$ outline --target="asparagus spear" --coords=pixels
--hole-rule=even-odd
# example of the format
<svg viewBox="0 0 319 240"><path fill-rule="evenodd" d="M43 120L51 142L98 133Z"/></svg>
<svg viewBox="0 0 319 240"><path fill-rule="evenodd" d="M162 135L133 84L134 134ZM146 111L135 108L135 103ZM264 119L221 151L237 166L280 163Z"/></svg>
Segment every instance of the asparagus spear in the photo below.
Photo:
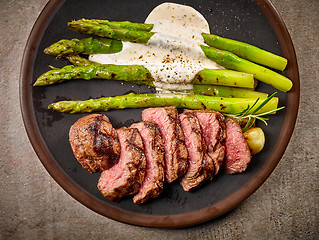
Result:
<svg viewBox="0 0 319 240"><path fill-rule="evenodd" d="M185 93L192 94L198 94L214 96L219 97L236 97L255 98L259 97L260 98L265 98L269 95L261 92L257 92L250 89L247 89L235 87L222 86L214 85L194 85L192 90L185 91L187 92ZM93 62L87 59L81 57L77 55L69 55L65 57L72 63L76 66L86 66L95 65L93 64L101 65L101 64Z"/></svg>
<svg viewBox="0 0 319 240"><path fill-rule="evenodd" d="M267 98L268 94L266 93L254 91L250 89L241 88L224 86L212 85L194 85L192 91L195 94L199 94L212 96L221 97L225 97L246 98Z"/></svg>
<svg viewBox="0 0 319 240"><path fill-rule="evenodd" d="M87 66L81 66L79 67L71 65L66 66L61 69L55 68L41 75L34 84L34 86L44 86L62 82L66 80L75 79L83 79L87 80L92 79L96 79L123 80L139 84L143 84L153 86L153 79L150 73L144 66L138 65L102 65L94 64Z"/></svg>
<svg viewBox="0 0 319 240"><path fill-rule="evenodd" d="M126 28L113 28L110 26L106 24L101 24L96 21L92 20L82 19L81 20L69 22L68 25L69 28L74 31L86 34L90 34L97 35L102 37L106 37L119 40L134 42L139 43L146 44L151 37L152 37L154 33L145 31L137 30Z"/></svg>
<svg viewBox="0 0 319 240"><path fill-rule="evenodd" d="M73 65L78 66L88 66L96 64L101 65L101 64L91 61L85 58L81 57L78 55L68 55L64 57L69 60Z"/></svg>
<svg viewBox="0 0 319 240"><path fill-rule="evenodd" d="M214 48L201 45L201 47L207 57L226 68L253 74L255 78L280 90L286 92L290 90L293 84L289 79L273 71L261 66L239 57L232 53Z"/></svg>
<svg viewBox="0 0 319 240"><path fill-rule="evenodd" d="M131 30L148 31L148 32L152 30L153 28L153 24L138 23L134 23L127 21L117 22L119 21L112 21L96 19L90 19L92 20L86 19L82 19L82 21L93 22L104 25L107 25L112 28L125 28Z"/></svg>
<svg viewBox="0 0 319 240"><path fill-rule="evenodd" d="M183 93L192 94L199 94L220 97L235 97L242 98L240 97L249 98L267 98L269 94L255 91L251 90L253 89L248 89L236 87L223 86L215 85L194 85L192 90L188 90ZM65 57L76 66L88 66L94 64L99 64L81 57L77 55L70 55Z"/></svg>
<svg viewBox="0 0 319 240"><path fill-rule="evenodd" d="M234 71L230 70L222 69L204 69L197 73L192 83L195 84L208 84L219 85L236 87L249 88L254 88L254 84L255 84L254 78L252 74Z"/></svg>
<svg viewBox="0 0 319 240"><path fill-rule="evenodd" d="M229 51L241 57L259 64L263 65L279 70L283 71L287 64L287 59L269 52L261 49L252 45L234 40L221 37L216 35L210 34L202 33L205 43L212 47L223 50Z"/></svg>
<svg viewBox="0 0 319 240"><path fill-rule="evenodd" d="M198 109L210 109L225 113L234 113L241 112L249 106L253 106L256 101L256 98L231 98L215 97L200 95L168 94L156 94L152 93L142 94L137 94L131 93L126 95L111 97L107 97L96 99L91 99L83 101L62 101L50 104L48 108L61 112L70 113L79 113L99 111L107 111L111 109L138 108L149 107L153 107L176 106L177 108ZM258 113L268 112L277 108L278 102L278 98L274 97L257 112ZM252 111L257 108L253 107ZM260 99L262 102L264 99Z"/></svg>
<svg viewBox="0 0 319 240"><path fill-rule="evenodd" d="M86 38L82 39L76 39L68 40L64 39L57 42L46 48L44 51L47 54L59 57L66 55L75 54L87 54L102 53L100 54L107 53L116 53L121 51L123 46L121 41L105 38Z"/></svg>
<svg viewBox="0 0 319 240"><path fill-rule="evenodd" d="M66 80L75 79L85 79L87 80L95 78L117 80L122 80L152 86L154 86L153 82L154 80L150 72L142 65L104 65L88 60L77 55L69 55L65 57L76 66L67 66L61 69L56 68L41 75L34 84L34 86L44 86L62 82ZM205 69L198 73L193 81L194 84L216 84L237 87L242 87L255 88L255 83L251 74L246 74L228 70L221 71L213 69ZM139 72L137 73L137 68Z"/></svg>
<svg viewBox="0 0 319 240"><path fill-rule="evenodd" d="M195 77L192 81L192 84L198 84L203 85L201 84L210 85L216 85L231 86L240 88L243 87L254 89L256 86L256 80L254 79L252 74L223 69L205 69L198 72ZM87 66L93 64L101 64L86 59L76 55L65 56L70 62L76 66Z"/></svg>

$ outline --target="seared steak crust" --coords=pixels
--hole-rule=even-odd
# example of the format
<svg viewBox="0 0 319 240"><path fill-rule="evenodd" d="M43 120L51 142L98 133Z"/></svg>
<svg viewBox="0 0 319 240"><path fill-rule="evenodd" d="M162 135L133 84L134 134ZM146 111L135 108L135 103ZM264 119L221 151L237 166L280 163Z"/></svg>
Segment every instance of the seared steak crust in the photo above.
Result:
<svg viewBox="0 0 319 240"><path fill-rule="evenodd" d="M112 126L109 120L105 115L99 114L91 114L81 118L72 125L69 132L69 141L74 154L76 158L84 168L90 172L101 171L105 170L111 167L118 162L119 157L120 153L120 144L118 138L117 132Z"/></svg>
<svg viewBox="0 0 319 240"><path fill-rule="evenodd" d="M164 146L164 142L161 136L160 130L155 122L143 121L132 125L131 128L137 128L141 135L143 142L146 161L146 168L145 173L144 180L138 193L134 196L133 200L135 204L140 204L145 202L151 198L154 198L158 196L162 193L165 178L164 165L164 152L165 154Z"/></svg>
<svg viewBox="0 0 319 240"><path fill-rule="evenodd" d="M250 150L246 141L243 135L242 130L239 124L235 120L231 119L227 119L226 124L226 138L225 142L226 150L226 155L224 163L225 171L229 174L241 173L241 172L245 171L251 159L251 155Z"/></svg>
<svg viewBox="0 0 319 240"><path fill-rule="evenodd" d="M205 180L204 169L205 163L204 163L207 159L206 146L204 138L202 136L201 128L198 120L194 112L188 111L179 115L180 122L185 136L185 142L188 152L189 167L185 175L181 179L180 183L185 191L190 191L201 184Z"/></svg>
<svg viewBox="0 0 319 240"><path fill-rule="evenodd" d="M223 163L225 154L225 144L224 142L226 137L225 124L225 120L224 116L220 113L212 110L196 110L193 111L196 115L199 121L201 127L202 133L206 143L208 156L206 164L207 168L210 169L214 168L214 171L206 171L207 174L211 173L211 175L206 177L212 179L213 176L217 174L221 167ZM185 111L190 111L189 109Z"/></svg>
<svg viewBox="0 0 319 240"><path fill-rule="evenodd" d="M146 163L144 155L144 149L142 139L137 129L133 128L128 129L124 127L117 130L121 147L121 153L120 158L118 164L114 165L113 167L102 172L101 176L98 183L98 189L101 191L102 195L111 201L117 202L124 197L129 195L136 194L139 190L144 178Z"/></svg>
<svg viewBox="0 0 319 240"><path fill-rule="evenodd" d="M188 156L187 150L185 144L185 138L178 117L178 113L176 107L166 107L162 108L151 108L145 109L142 113L142 117L144 121L152 121L156 122L160 129L162 136L164 140L165 158L165 177L167 182L170 183L174 181L180 177L184 175L187 170L188 166L187 160Z"/></svg>

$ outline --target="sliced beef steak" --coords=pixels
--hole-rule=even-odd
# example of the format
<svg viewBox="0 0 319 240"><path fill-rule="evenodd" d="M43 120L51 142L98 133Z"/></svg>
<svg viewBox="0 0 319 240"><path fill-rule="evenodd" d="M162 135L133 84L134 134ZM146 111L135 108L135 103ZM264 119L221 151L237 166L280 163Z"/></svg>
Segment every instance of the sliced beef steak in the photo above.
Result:
<svg viewBox="0 0 319 240"><path fill-rule="evenodd" d="M185 144L185 140L184 135L179 122L177 109L174 107L165 107L163 108L151 108L145 109L142 113L142 117L144 121L152 121L156 122L160 129L162 136L164 140L165 158L165 177L167 182L170 183L174 181L180 177L184 175L187 170L188 166L187 160L188 156L187 150Z"/></svg>
<svg viewBox="0 0 319 240"><path fill-rule="evenodd" d="M118 162L120 154L120 145L117 133L113 127L109 120L105 115L99 114L91 114L81 118L72 125L69 132L69 141L72 149L76 158L84 168L90 172L101 171L105 170L111 167Z"/></svg>
<svg viewBox="0 0 319 240"><path fill-rule="evenodd" d="M251 159L251 154L248 146L243 135L240 125L236 121L232 119L228 119L226 122L226 138L225 142L226 150L226 155L224 163L225 170L228 174L232 174L239 173L245 171Z"/></svg>
<svg viewBox="0 0 319 240"><path fill-rule="evenodd" d="M145 202L151 198L155 198L161 194L163 190L163 186L165 178L164 165L164 142L161 136L160 130L155 122L143 121L132 125L131 128L136 128L141 135L143 142L146 161L146 168L145 173L144 180L138 193L134 196L133 200L135 204L140 204Z"/></svg>
<svg viewBox="0 0 319 240"><path fill-rule="evenodd" d="M185 138L185 142L188 152L188 160L189 166L186 174L182 177L180 182L182 186L185 191L190 191L201 184L205 179L204 170L204 166L206 158L208 157L206 151L206 146L204 138L202 137L201 128L198 120L195 114L191 111L187 111L179 115L179 117L184 134Z"/></svg>
<svg viewBox="0 0 319 240"><path fill-rule="evenodd" d="M226 135L225 124L225 120L224 116L220 113L212 110L196 110L193 111L196 115L199 121L201 128L203 137L204 137L207 148L207 152L209 157L207 162L207 166L214 169L214 171L210 177L210 179L217 174L221 167L223 163L225 154L225 149L224 142ZM189 111L191 110L186 110Z"/></svg>
<svg viewBox="0 0 319 240"><path fill-rule="evenodd" d="M143 181L145 171L146 163L144 155L144 149L142 139L137 129L132 128L130 129L124 127L117 130L118 135L121 146L121 152L119 162L111 168L104 171L102 173L98 183L98 188L101 192L103 196L112 201L118 201L124 197L130 195L137 193Z"/></svg>

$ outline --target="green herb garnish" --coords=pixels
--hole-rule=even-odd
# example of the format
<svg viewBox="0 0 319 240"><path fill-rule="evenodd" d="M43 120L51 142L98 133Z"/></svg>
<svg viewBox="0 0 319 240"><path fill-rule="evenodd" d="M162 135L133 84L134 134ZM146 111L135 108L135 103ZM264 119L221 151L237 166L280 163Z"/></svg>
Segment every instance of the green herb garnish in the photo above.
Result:
<svg viewBox="0 0 319 240"><path fill-rule="evenodd" d="M267 125L268 125L266 121L270 119L262 116L274 113L285 108L284 106L275 109L270 111L258 114L255 113L259 110L277 94L277 92L274 92L273 94L268 97L259 105L252 112L252 110L258 102L260 98L257 98L257 99L254 104L250 107L249 105L242 111L238 113L230 114L223 114L226 116L231 117L240 121L248 119L248 120L245 126L242 130L244 132L246 131L253 126L257 118L263 122Z"/></svg>

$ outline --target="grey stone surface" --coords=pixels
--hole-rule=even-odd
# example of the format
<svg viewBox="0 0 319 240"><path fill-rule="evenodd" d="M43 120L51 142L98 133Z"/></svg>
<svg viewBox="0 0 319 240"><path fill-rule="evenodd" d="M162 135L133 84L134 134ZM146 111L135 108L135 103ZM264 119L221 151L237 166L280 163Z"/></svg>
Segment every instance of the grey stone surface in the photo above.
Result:
<svg viewBox="0 0 319 240"><path fill-rule="evenodd" d="M170 230L143 228L122 224L99 215L86 208L71 197L50 177L38 159L28 139L24 128L20 111L18 86L20 66L23 52L28 36L37 17L47 2L46 0L0 0L0 55L0 101L0 126L0 239L133 239L203 239L318 239L319 234L318 217L318 198L319 116L318 99L319 84L318 73L319 57L319 0L271 0L285 21L295 46L298 59L301 83L301 97L299 114L295 130L288 147L280 163L267 181L250 197L235 209L222 217L201 225L184 229Z"/></svg>

